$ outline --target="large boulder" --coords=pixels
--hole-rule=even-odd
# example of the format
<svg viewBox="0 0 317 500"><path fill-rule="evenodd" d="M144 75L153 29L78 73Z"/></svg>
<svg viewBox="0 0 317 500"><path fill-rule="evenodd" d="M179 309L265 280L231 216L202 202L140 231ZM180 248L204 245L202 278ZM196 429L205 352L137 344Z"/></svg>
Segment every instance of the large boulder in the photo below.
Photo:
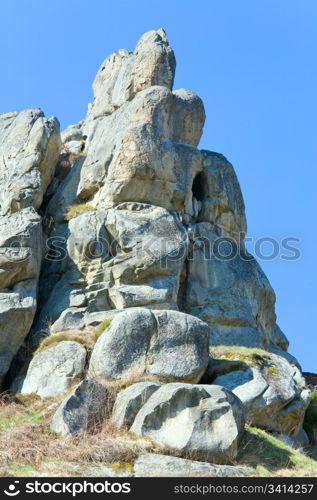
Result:
<svg viewBox="0 0 317 500"><path fill-rule="evenodd" d="M71 393L61 404L53 416L51 424L51 430L56 433L66 437L69 436L78 436L84 432L93 430L104 418L106 411L106 403L108 395L108 391L100 384L96 380L86 380L79 383Z"/></svg>
<svg viewBox="0 0 317 500"><path fill-rule="evenodd" d="M180 451L191 456L219 463L228 463L235 458L239 441L242 435L244 427L244 408L237 396L222 387L214 385L195 385L176 383L164 385L151 396L138 413L131 428L133 433L150 437L161 446L166 446Z"/></svg>
<svg viewBox="0 0 317 500"><path fill-rule="evenodd" d="M62 341L37 353L33 358L29 366L21 391L24 394L35 393L42 397L55 396L64 392L71 386L76 378L82 376L84 371L86 358L86 349L80 344L73 341Z"/></svg>
<svg viewBox="0 0 317 500"><path fill-rule="evenodd" d="M197 318L175 311L154 311L144 308L132 308L121 312L114 317L110 326L98 339L91 356L89 368L89 376L103 380L119 379L136 380L148 375L155 376L160 380L169 382L174 381L198 382L205 371L208 361L208 339L209 331L208 326Z"/></svg>
<svg viewBox="0 0 317 500"><path fill-rule="evenodd" d="M302 426L306 409L309 403L310 391L305 388L305 381L298 367L290 363L281 356L259 349L249 349L236 346L231 348L222 346L218 348L212 348L212 355L215 359L211 358L204 380L222 386L236 394L243 403L245 407L247 421L252 425L287 435L297 435Z"/></svg>

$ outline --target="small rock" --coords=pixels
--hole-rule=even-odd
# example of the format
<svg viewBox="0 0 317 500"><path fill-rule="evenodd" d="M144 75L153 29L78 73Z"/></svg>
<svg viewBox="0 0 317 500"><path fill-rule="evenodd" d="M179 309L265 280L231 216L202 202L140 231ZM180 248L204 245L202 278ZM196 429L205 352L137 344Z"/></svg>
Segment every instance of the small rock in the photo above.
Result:
<svg viewBox="0 0 317 500"><path fill-rule="evenodd" d="M136 477L230 477L249 476L255 473L255 470L251 468L245 467L222 465L217 465L206 462L202 462L184 459L160 454L148 453L149 454L140 455L135 462L134 467Z"/></svg>
<svg viewBox="0 0 317 500"><path fill-rule="evenodd" d="M129 387L118 394L113 410L112 419L118 427L127 426L131 426L137 414L141 408L149 398L161 385L148 382L140 382Z"/></svg>
<svg viewBox="0 0 317 500"><path fill-rule="evenodd" d="M82 381L62 403L52 418L51 427L52 431L65 436L76 436L86 431L91 430L102 421L105 414L108 391L100 384L96 381L91 379L87 379Z"/></svg>

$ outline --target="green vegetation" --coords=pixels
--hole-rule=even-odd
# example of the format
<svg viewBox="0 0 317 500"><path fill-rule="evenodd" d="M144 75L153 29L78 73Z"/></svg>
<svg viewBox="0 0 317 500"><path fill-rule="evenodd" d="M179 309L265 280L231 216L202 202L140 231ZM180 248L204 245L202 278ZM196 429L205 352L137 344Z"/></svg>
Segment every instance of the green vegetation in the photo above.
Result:
<svg viewBox="0 0 317 500"><path fill-rule="evenodd" d="M96 337L96 341L102 333L109 327L112 321L112 318L108 318L104 320L99 324L99 325L94 328L94 333Z"/></svg>
<svg viewBox="0 0 317 500"><path fill-rule="evenodd" d="M220 346L214 346L210 347L210 357L217 359L223 359L233 361L240 361L245 363L246 365L255 366L264 370L264 373L276 377L280 377L281 375L280 371L272 359L269 353L259 348L250 348L242 346L228 346L222 345Z"/></svg>
<svg viewBox="0 0 317 500"><path fill-rule="evenodd" d="M66 219L65 220L69 221L74 218L87 212L94 211L95 209L93 206L88 204L89 203L85 203L83 204L73 205L69 206L66 213L64 217Z"/></svg>
<svg viewBox="0 0 317 500"><path fill-rule="evenodd" d="M37 412L32 413L22 416L12 417L12 416L6 419L2 420L0 418L0 428L6 429L10 429L13 426L17 426L24 422L27 423L36 424L41 422L42 418L41 414Z"/></svg>
<svg viewBox="0 0 317 500"><path fill-rule="evenodd" d="M174 450L160 447L149 438L136 436L126 429L118 429L108 418L93 434L87 433L84 437L72 438L61 438L50 431L51 418L57 407L64 398L65 394L50 398L42 399L34 395L3 396L0 400L0 476L26 476L35 475L54 476L79 476L91 475L98 470L99 465L106 465L118 473L131 470L136 457L141 454L150 452L177 455ZM307 451L307 455L291 448L264 431L253 427L247 427L237 458L237 464L254 467L256 476L304 476L309 477L317 475L317 461L313 459L313 447ZM111 386L114 393L126 385L114 380ZM183 458L195 459L195 457L187 456Z"/></svg>
<svg viewBox="0 0 317 500"><path fill-rule="evenodd" d="M111 463L105 464L110 468L116 473L121 474L119 473L123 473L126 471L133 472L134 468L133 469L133 464L128 462L115 462Z"/></svg>
<svg viewBox="0 0 317 500"><path fill-rule="evenodd" d="M250 466L256 469L256 475L259 476L313 476L317 475L317 461L305 454L288 446L265 431L260 429L247 426L244 438L241 444L237 461L241 465L245 465Z"/></svg>
<svg viewBox="0 0 317 500"><path fill-rule="evenodd" d="M210 347L210 355L214 358L220 359L237 360L243 361L249 364L253 364L260 365L266 361L269 360L269 356L267 352L261 349L257 348L250 348L242 346L228 346L223 345L219 346L214 346Z"/></svg>

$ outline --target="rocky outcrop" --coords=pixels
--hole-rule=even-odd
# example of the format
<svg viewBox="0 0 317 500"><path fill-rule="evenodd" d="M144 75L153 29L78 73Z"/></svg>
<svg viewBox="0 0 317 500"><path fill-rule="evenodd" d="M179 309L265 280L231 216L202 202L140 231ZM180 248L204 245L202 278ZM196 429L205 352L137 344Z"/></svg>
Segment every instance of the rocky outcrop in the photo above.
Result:
<svg viewBox="0 0 317 500"><path fill-rule="evenodd" d="M27 110L19 113L8 113L0 116L0 183L1 187L0 200L0 212L2 216L9 215L28 207L33 207L37 210L41 205L44 194L53 177L60 150L60 143L59 124L56 118L46 119L41 110Z"/></svg>
<svg viewBox="0 0 317 500"><path fill-rule="evenodd" d="M47 120L40 110L29 110L18 113L8 113L0 116L0 253L0 386L13 358L30 329L37 308L37 287L43 251L41 218L36 211L41 205L44 194L53 176L60 150L59 122L54 118Z"/></svg>
<svg viewBox="0 0 317 500"><path fill-rule="evenodd" d="M173 90L175 56L162 29L143 34L133 53L123 50L111 54L100 67L93 85L94 99L84 120L67 128L60 137L57 119L47 120L39 110L0 115L0 253L0 381L12 367L6 386L13 377L25 393L34 392L42 397L64 393L79 377L84 379L64 401L53 417L52 428L55 432L73 436L94 428L105 415L107 391L103 385L120 383L130 386L118 395L111 419L117 426L130 427L135 434L152 438L160 445L221 463L230 461L235 457L246 417L253 424L284 435L299 436L309 395L305 389L298 362L287 352L288 340L276 323L274 290L254 257L247 252L244 241L247 228L243 198L233 166L223 155L198 148L205 120L204 105L197 95L186 89ZM15 355L27 336L27 348L35 353L32 361ZM50 348L36 350L43 338L54 334ZM181 463L179 469L193 471L199 466ZM75 340L75 331L80 343L90 338L88 351ZM241 358L241 349L250 353Z"/></svg>

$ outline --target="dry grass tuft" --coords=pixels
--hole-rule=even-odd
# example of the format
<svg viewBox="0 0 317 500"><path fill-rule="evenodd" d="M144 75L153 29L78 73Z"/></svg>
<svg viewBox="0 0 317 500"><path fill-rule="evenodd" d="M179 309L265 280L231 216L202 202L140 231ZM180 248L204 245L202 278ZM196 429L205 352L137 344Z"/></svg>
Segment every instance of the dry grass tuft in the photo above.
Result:
<svg viewBox="0 0 317 500"><path fill-rule="evenodd" d="M69 221L74 218L85 213L90 212L95 210L95 208L91 205L87 203L82 204L74 205L69 206L66 213L64 217L66 219L65 220Z"/></svg>
<svg viewBox="0 0 317 500"><path fill-rule="evenodd" d="M101 334L110 326L112 319L108 318L95 327L87 328L84 330L65 330L54 334L54 333L44 338L35 352L34 355L50 347L56 346L59 343L63 341L72 341L77 342L83 345L87 350L87 351L91 351Z"/></svg>
<svg viewBox="0 0 317 500"><path fill-rule="evenodd" d="M54 398L40 398L35 395L17 396L3 395L0 401L0 475L11 476L25 475L30 476L40 474L42 470L48 470L48 463L54 464L54 470L53 475L66 475L65 465L69 464L69 475L74 475L74 470L84 470L85 465L97 463L132 463L138 454L153 451L154 447L150 440L133 436L126 430L116 428L108 418L105 423L92 431L96 434L87 433L76 438L61 438L50 431L50 424L51 418L57 407L66 394Z"/></svg>

